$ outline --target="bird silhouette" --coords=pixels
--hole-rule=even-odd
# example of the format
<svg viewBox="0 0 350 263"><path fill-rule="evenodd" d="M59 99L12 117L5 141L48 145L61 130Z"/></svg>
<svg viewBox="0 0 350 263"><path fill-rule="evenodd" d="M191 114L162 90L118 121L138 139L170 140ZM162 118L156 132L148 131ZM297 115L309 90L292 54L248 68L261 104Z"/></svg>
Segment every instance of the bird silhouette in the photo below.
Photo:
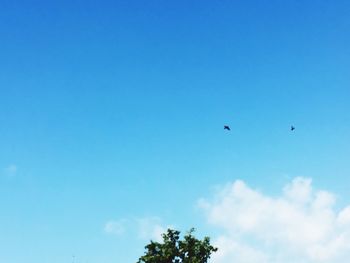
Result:
<svg viewBox="0 0 350 263"><path fill-rule="evenodd" d="M295 127L293 126L291 126L291 131L295 130Z"/></svg>
<svg viewBox="0 0 350 263"><path fill-rule="evenodd" d="M230 131L230 127L226 125L224 126L224 130L226 130Z"/></svg>

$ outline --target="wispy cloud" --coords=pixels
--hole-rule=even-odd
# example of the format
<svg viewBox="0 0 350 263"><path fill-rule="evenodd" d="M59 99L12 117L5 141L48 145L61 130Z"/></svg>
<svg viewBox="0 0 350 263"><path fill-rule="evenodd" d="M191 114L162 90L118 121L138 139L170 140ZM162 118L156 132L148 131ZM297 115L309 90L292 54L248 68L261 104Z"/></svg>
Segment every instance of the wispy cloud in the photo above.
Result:
<svg viewBox="0 0 350 263"><path fill-rule="evenodd" d="M347 262L350 255L350 205L338 211L334 207L336 200L335 195L327 191L313 189L311 179L298 177L285 186L280 196L276 197L271 197L249 187L244 182L239 180L229 184L219 190L213 198L200 200L199 205L205 212L209 223L223 231L215 241L220 250L213 256L213 263L229 263L233 262L240 263L258 262L273 263L283 262L316 263L322 262L343 263Z"/></svg>
<svg viewBox="0 0 350 263"><path fill-rule="evenodd" d="M126 226L127 220L123 219L119 220L111 220L106 223L104 227L104 232L108 234L118 235L122 235L125 231L126 230Z"/></svg>
<svg viewBox="0 0 350 263"><path fill-rule="evenodd" d="M11 177L15 176L16 175L18 171L18 167L16 165L12 164L8 166L4 169L4 171L5 175Z"/></svg>
<svg viewBox="0 0 350 263"><path fill-rule="evenodd" d="M126 233L134 232L138 238L146 240L150 240L159 241L162 239L161 235L165 232L167 228L171 228L171 226L167 226L163 224L161 219L157 217L146 217L142 218L124 219L114 220L110 220L104 224L104 233L120 236Z"/></svg>
<svg viewBox="0 0 350 263"><path fill-rule="evenodd" d="M164 226L162 223L160 218L156 217L148 217L150 218L145 218L137 219L138 231L138 236L143 239L151 239L155 241L161 241L162 239L162 234L166 232L167 228L171 228L171 226Z"/></svg>

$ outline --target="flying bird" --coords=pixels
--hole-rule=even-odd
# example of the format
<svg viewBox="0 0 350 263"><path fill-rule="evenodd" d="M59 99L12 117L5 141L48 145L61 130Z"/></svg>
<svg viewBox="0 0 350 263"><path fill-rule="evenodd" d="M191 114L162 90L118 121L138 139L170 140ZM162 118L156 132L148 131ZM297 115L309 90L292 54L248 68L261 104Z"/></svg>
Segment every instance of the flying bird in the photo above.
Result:
<svg viewBox="0 0 350 263"><path fill-rule="evenodd" d="M291 131L295 130L295 127L293 126L291 126Z"/></svg>
<svg viewBox="0 0 350 263"><path fill-rule="evenodd" d="M224 126L224 130L226 130L230 131L230 127L226 125Z"/></svg>

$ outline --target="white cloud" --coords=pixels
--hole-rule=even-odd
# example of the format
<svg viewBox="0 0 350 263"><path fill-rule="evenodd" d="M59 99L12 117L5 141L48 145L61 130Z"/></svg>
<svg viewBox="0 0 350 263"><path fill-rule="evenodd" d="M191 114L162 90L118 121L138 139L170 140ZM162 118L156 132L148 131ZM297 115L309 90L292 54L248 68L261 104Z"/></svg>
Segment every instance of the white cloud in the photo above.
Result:
<svg viewBox="0 0 350 263"><path fill-rule="evenodd" d="M104 226L104 232L109 234L113 234L118 236L122 235L127 232L132 234L141 239L147 240L162 241L162 234L165 233L168 228L171 228L171 226L164 226L160 218L156 217L145 217L143 218L125 219L115 220L111 220L107 222Z"/></svg>
<svg viewBox="0 0 350 263"><path fill-rule="evenodd" d="M122 220L111 220L106 223L104 227L104 231L109 234L118 235L120 235L124 233L125 231L127 221L124 219L120 219Z"/></svg>
<svg viewBox="0 0 350 263"><path fill-rule="evenodd" d="M138 236L143 239L149 239L160 242L162 239L162 234L166 232L167 228L171 228L170 226L166 227L162 225L160 218L156 217L148 217L150 218L145 218L137 219L138 227Z"/></svg>
<svg viewBox="0 0 350 263"><path fill-rule="evenodd" d="M5 175L11 177L16 175L17 174L18 168L16 165L12 164L10 165L4 169Z"/></svg>
<svg viewBox="0 0 350 263"><path fill-rule="evenodd" d="M255 262L278 263L282 262L315 263L321 262L346 263L350 257L350 205L337 212L335 208L335 196L330 192L312 189L312 179L297 177L284 187L281 196L273 197L266 195L249 187L242 181L238 180L220 189L212 200L201 199L199 203L200 207L204 209L209 223L223 230L223 234L217 237L214 241L220 249L213 257L213 263L242 263Z"/></svg>

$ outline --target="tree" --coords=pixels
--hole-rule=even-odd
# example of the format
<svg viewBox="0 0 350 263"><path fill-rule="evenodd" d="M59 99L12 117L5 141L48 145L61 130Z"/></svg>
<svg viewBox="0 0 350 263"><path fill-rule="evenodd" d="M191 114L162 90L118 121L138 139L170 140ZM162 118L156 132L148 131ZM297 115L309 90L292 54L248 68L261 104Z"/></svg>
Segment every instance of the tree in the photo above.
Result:
<svg viewBox="0 0 350 263"><path fill-rule="evenodd" d="M162 243L152 241L147 245L145 247L146 251L144 255L140 257L137 263L207 263L212 253L217 251L217 248L212 246L210 243L210 238L206 236L203 240L199 240L193 236L194 229L192 228L183 238L183 240L180 240L180 232L175 230L169 229L162 235L163 241Z"/></svg>

